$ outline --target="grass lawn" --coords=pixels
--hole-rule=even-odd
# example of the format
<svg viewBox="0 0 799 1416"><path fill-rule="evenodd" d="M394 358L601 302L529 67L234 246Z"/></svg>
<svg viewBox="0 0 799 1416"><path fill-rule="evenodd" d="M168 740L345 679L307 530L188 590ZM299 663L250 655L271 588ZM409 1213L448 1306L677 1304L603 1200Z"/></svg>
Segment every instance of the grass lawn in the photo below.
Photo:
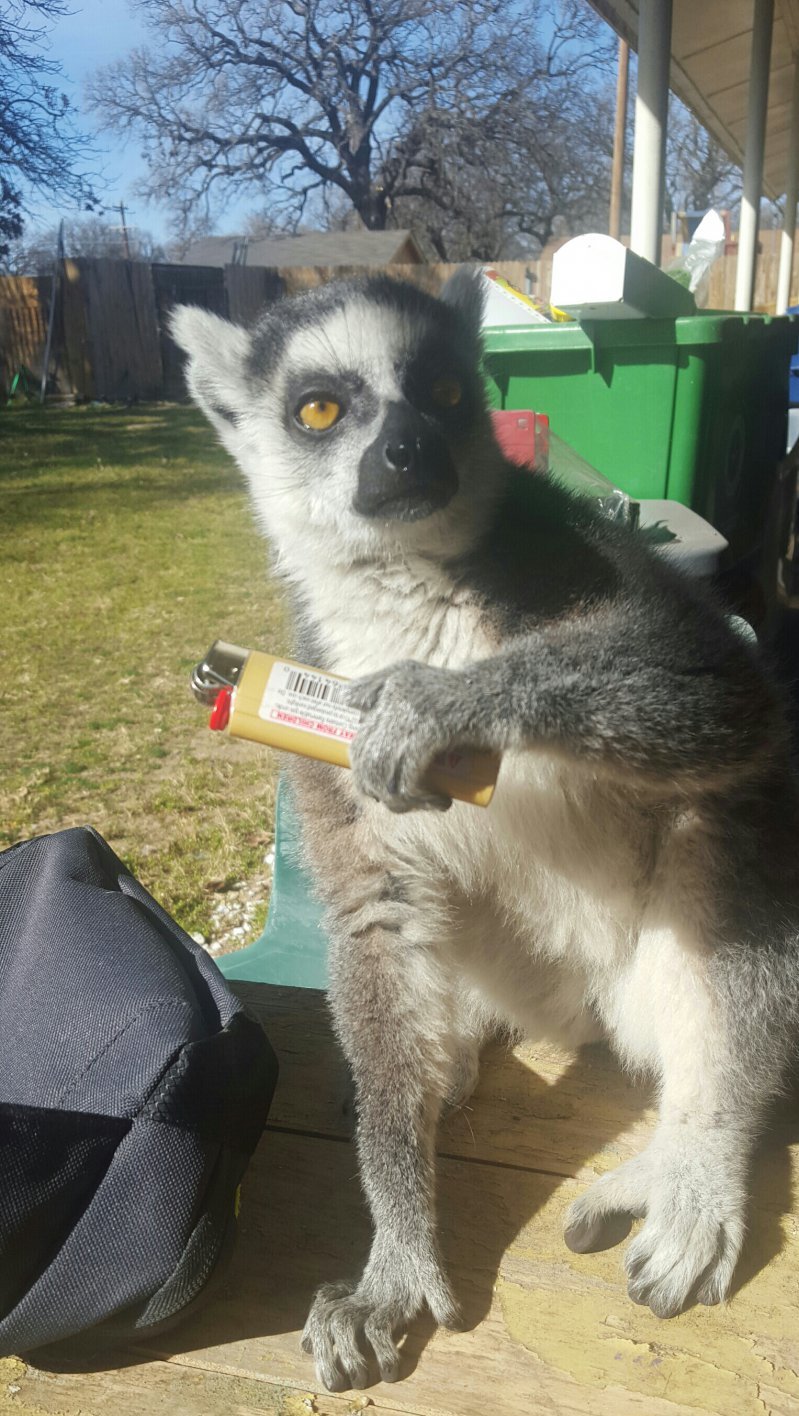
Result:
<svg viewBox="0 0 799 1416"><path fill-rule="evenodd" d="M112 407L0 410L0 633L3 644L0 845L74 824L93 824L185 929L207 933L214 901L232 882L263 875L265 900L269 873L262 861L272 833L276 762L268 750L208 732L206 715L188 689L190 669L216 636L254 648L285 649L282 603L268 575L266 546L253 525L241 477L205 422L190 408L156 404L131 410Z"/></svg>

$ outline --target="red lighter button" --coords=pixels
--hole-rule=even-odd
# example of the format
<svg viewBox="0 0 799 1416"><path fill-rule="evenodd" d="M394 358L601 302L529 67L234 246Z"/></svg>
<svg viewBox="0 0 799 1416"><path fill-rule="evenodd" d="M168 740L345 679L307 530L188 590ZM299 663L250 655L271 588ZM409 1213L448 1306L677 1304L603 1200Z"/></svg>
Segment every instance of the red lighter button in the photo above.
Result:
<svg viewBox="0 0 799 1416"><path fill-rule="evenodd" d="M229 686L221 689L216 698L209 720L209 728L216 730L224 730L229 722L233 689Z"/></svg>

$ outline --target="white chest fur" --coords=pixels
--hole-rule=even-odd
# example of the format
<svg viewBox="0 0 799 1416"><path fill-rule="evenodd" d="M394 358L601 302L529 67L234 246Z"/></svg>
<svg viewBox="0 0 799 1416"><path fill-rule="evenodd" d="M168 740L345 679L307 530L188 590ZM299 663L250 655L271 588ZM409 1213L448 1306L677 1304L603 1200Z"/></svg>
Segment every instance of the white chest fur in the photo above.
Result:
<svg viewBox="0 0 799 1416"><path fill-rule="evenodd" d="M499 647L482 626L480 612L467 593L453 586L451 576L431 563L417 564L397 561L383 566L341 568L329 565L303 592L314 619L320 627L327 658L322 667L351 678L378 670L400 659L411 658L439 667L458 667L489 655Z"/></svg>
<svg viewBox="0 0 799 1416"><path fill-rule="evenodd" d="M395 846L435 867L466 901L489 902L497 927L485 942L499 964L503 951L525 949L529 956L577 970L585 984L622 966L636 940L653 861L654 831L646 811L629 795L577 763L530 750L505 754L495 797L487 810L457 804L445 815L418 813L396 817L376 805L370 813L376 838L383 841L387 859ZM452 669L498 652L473 600L453 587L451 578L434 568L399 563L384 567L342 572L330 567L305 592L315 622L322 627L326 669L352 677L372 672L406 657Z"/></svg>

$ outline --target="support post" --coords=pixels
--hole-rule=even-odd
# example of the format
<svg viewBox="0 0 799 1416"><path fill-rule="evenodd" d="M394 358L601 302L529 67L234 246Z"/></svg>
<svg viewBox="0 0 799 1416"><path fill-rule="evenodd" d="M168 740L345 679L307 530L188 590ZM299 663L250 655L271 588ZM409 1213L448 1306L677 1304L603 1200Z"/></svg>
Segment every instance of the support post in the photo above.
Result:
<svg viewBox="0 0 799 1416"><path fill-rule="evenodd" d="M618 47L618 67L615 124L609 219L609 234L616 240L620 239L623 199L629 65L629 43L620 37Z"/></svg>
<svg viewBox="0 0 799 1416"><path fill-rule="evenodd" d="M790 143L787 166L784 223L780 241L780 256L776 303L776 314L784 314L790 302L790 293L795 239L797 198L799 200L799 59L795 62L792 104Z"/></svg>
<svg viewBox="0 0 799 1416"><path fill-rule="evenodd" d="M754 4L746 144L743 178L743 190L739 234L735 297L735 310L750 311L753 303L765 142L774 5L774 0L754 0Z"/></svg>
<svg viewBox="0 0 799 1416"><path fill-rule="evenodd" d="M635 109L635 131L633 157L631 243L633 251L659 266L661 262L665 153L668 107L672 15L672 0L640 0L639 8L638 85Z"/></svg>

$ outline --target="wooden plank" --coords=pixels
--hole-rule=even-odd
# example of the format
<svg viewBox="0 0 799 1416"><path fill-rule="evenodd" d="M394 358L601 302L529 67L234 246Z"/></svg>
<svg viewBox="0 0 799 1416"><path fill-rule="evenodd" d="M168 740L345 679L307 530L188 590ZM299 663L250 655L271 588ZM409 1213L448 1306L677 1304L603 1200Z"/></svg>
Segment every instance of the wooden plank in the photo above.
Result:
<svg viewBox="0 0 799 1416"><path fill-rule="evenodd" d="M759 1386L767 1383L787 1411L799 1397L799 1341L795 1320L799 1278L796 1220L764 1204L754 1211L751 1233L757 1257L746 1264L734 1300L724 1308L697 1308L665 1324L627 1299L618 1250L580 1257L566 1250L561 1235L563 1212L582 1185L572 1180L478 1163L444 1159L440 1165L439 1205L443 1250L467 1323L462 1333L437 1333L425 1319L415 1324L404 1345L403 1379L394 1387L376 1383L367 1391L375 1410L429 1416L509 1416L553 1412L587 1416L765 1416ZM308 1410L345 1410L319 1391L310 1361L299 1349L298 1338L312 1293L319 1283L357 1273L368 1246L369 1228L351 1144L275 1133L266 1136L244 1186L240 1238L226 1282L207 1308L169 1337L147 1342L129 1387L114 1362L111 1409L125 1416L148 1409L141 1397L152 1388L165 1408L195 1416L218 1409L214 1393L230 1383L230 1409L238 1410L241 1389L247 1394L243 1410L279 1410L266 1390L258 1404L257 1383L313 1398ZM106 1394L107 1373L52 1377L50 1411L92 1412L99 1393ZM216 1376L194 1392L170 1368ZM32 1379L25 1398L34 1404L37 1389Z"/></svg>
<svg viewBox="0 0 799 1416"><path fill-rule="evenodd" d="M218 267L199 267L160 263L152 265L151 270L159 330L163 378L162 398L177 401L186 401L187 393L183 368L185 357L168 334L168 317L175 304L198 305L222 316L228 314L223 269Z"/></svg>
<svg viewBox="0 0 799 1416"><path fill-rule="evenodd" d="M356 1395L340 1396L275 1385L268 1381L239 1377L197 1366L154 1360L85 1374L53 1373L34 1368L17 1358L0 1359L0 1416L21 1412L28 1416L119 1416L359 1416L365 1409L377 1416L394 1416L396 1407Z"/></svg>
<svg viewBox="0 0 799 1416"><path fill-rule="evenodd" d="M264 309L280 298L283 292L283 284L276 270L263 267L227 265L224 269L224 277L228 318L235 323L248 327L255 322Z"/></svg>
<svg viewBox="0 0 799 1416"><path fill-rule="evenodd" d="M156 398L161 395L163 380L159 332L150 266L144 263L104 259L75 261L80 272L86 305L95 396L112 401Z"/></svg>
<svg viewBox="0 0 799 1416"><path fill-rule="evenodd" d="M441 1243L467 1325L461 1334L435 1333L428 1319L415 1324L404 1345L404 1379L396 1386L373 1385L366 1394L375 1411L407 1416L508 1416L555 1412L586 1416L760 1416L799 1410L799 1337L794 1316L799 1300L799 1229L792 1198L799 1174L795 1125L773 1130L756 1171L750 1230L732 1301L721 1309L696 1308L665 1324L628 1300L618 1249L595 1255L572 1255L561 1240L564 1213L586 1179L527 1167L529 1156L521 1149L515 1161L502 1125L498 1137L488 1129L479 1145L495 1159L465 1159L444 1130L438 1171ZM14 1410L88 1416L104 1408L128 1416L164 1410L182 1416L263 1411L289 1416L306 1410L332 1416L364 1409L319 1392L309 1359L299 1351L298 1335L317 1284L358 1273L368 1249L370 1228L352 1144L342 1138L349 1126L344 1068L331 1042L321 995L244 985L247 1002L266 1022L284 1068L271 1122L287 1129L267 1131L244 1181L240 1233L229 1272L206 1308L171 1334L110 1360L101 1355L81 1373L49 1373L16 1366L8 1381ZM608 1166L607 1141L595 1115L614 1116L613 1158L640 1145L652 1120L643 1121L628 1085L601 1051L589 1068L545 1048L490 1059L472 1115L472 1127L502 1099L516 1107L529 1087L551 1132L556 1161L589 1177ZM293 1106L304 1106L303 1124L326 1128L326 1136L297 1133ZM553 1093L549 1109L540 1105L540 1078ZM514 1130L522 1148L523 1115Z"/></svg>
<svg viewBox="0 0 799 1416"><path fill-rule="evenodd" d="M468 1107L443 1119L439 1147L443 1154L585 1178L610 1168L641 1148L653 1120L647 1090L626 1079L605 1047L585 1048L578 1054L541 1044L488 1050L478 1087ZM236 985L238 993L262 1023L280 1059L281 1074L270 1114L270 1126L345 1139L352 1131L352 1093L347 1068L333 1035L324 995L313 990L291 989L253 983Z"/></svg>
<svg viewBox="0 0 799 1416"><path fill-rule="evenodd" d="M62 310L61 328L62 332L62 360L66 369L71 389L78 400L87 400L95 396L95 384L85 290L82 270L85 265L69 259L64 261L62 269L63 277L60 283Z"/></svg>
<svg viewBox="0 0 799 1416"><path fill-rule="evenodd" d="M17 369L23 365L40 378L46 340L48 307L51 281L46 278L0 276L0 390L7 395Z"/></svg>

